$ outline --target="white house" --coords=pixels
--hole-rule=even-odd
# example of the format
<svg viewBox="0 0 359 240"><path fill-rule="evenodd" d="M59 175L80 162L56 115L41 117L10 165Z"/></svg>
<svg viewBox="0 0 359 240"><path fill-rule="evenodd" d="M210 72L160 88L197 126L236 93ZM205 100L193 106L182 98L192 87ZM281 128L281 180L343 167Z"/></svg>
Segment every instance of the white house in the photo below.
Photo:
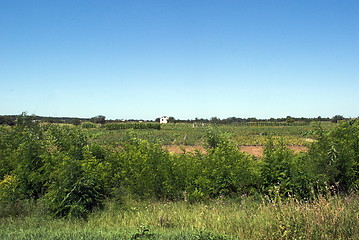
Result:
<svg viewBox="0 0 359 240"><path fill-rule="evenodd" d="M163 124L161 123L165 124L168 123L169 117L165 116L164 116L160 118L160 123Z"/></svg>

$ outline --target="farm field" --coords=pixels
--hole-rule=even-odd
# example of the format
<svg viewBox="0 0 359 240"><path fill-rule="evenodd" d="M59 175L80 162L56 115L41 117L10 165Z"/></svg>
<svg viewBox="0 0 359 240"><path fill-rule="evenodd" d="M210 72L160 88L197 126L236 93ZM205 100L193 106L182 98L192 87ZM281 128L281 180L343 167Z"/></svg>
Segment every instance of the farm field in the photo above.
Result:
<svg viewBox="0 0 359 240"><path fill-rule="evenodd" d="M202 153L206 153L206 148L200 145L191 146L179 145L181 146L174 145L170 145L168 146L163 146L163 149L165 149L171 153L175 153L178 154L186 152L194 153L198 151ZM261 145L257 146L238 146L238 150L252 155L258 157L262 157L263 155L265 146L259 146ZM297 145L293 145L291 146L287 146L287 148L293 150L295 154L296 153L304 152L308 150L309 149L305 146Z"/></svg>
<svg viewBox="0 0 359 240"><path fill-rule="evenodd" d="M287 126L221 125L166 124L161 126L151 123L106 126L101 124L85 123L76 126L72 125L40 123L34 122L29 116L21 115L16 126L0 126L0 239L359 239L358 159L359 123L356 119L336 124L329 123Z"/></svg>
<svg viewBox="0 0 359 240"><path fill-rule="evenodd" d="M100 127L100 125L94 125L89 131L94 136L93 140L100 143L109 144L119 143L127 140L131 134L137 136L142 139L152 142L156 142L164 146L165 148L177 153L181 152L180 148L191 151L198 149L203 152L206 146L206 134L210 131L225 133L236 144L242 147L246 146L245 151L250 151L250 146L265 146L269 137L276 143L282 142L288 146L292 146L292 149L298 152L305 149L313 140L314 135L313 130L318 123L312 123L307 125L293 126L266 126L223 124L207 124L203 126L200 124L187 124L183 123L171 124L162 124L160 131L152 129L141 130L133 129L129 129L110 131ZM330 122L324 122L319 125L325 130L329 130L336 125ZM303 148L300 147L296 148L296 146L303 146Z"/></svg>
<svg viewBox="0 0 359 240"><path fill-rule="evenodd" d="M141 138L153 142L157 142L161 144L163 148L172 153L194 152L199 151L206 154L206 132L210 129L214 129L219 132L223 132L227 133L231 140L237 144L239 150L257 157L261 157L264 151L264 147L269 137L277 143L282 142L290 149L297 153L307 151L310 143L314 141L313 136L313 130L317 123L311 123L311 124L295 126L265 126L229 124L188 124L184 123L170 124L162 124L160 131L151 129L149 130L127 130L107 131L97 126L91 130L95 137L94 140L100 142L105 142L105 144L110 144L116 142L120 144L121 141L125 141L128 137L128 133L135 134ZM322 122L321 127L326 130L333 128L336 124L329 122Z"/></svg>

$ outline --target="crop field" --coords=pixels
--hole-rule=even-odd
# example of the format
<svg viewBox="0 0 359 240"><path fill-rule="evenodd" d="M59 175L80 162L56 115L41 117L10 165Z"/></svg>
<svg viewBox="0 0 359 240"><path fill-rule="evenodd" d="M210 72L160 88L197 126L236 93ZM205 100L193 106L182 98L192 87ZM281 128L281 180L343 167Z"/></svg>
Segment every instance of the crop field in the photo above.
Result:
<svg viewBox="0 0 359 240"><path fill-rule="evenodd" d="M176 124L162 124L160 131L153 129L126 129L114 131L108 130L100 125L92 125L92 128L88 129L97 141L102 141L108 143L126 141L130 134L135 134L142 139L152 142L157 142L166 146L202 146L206 144L206 134L209 130L216 131L228 134L232 141L241 146L256 146L260 145L264 146L269 138L271 138L276 141L283 141L287 145L291 146L296 145L301 145L305 146L312 143L314 135L313 130L318 123L314 123L305 125L293 126L263 126L249 125L221 124L206 124L202 126L201 124L194 124L178 123ZM329 122L319 123L324 130L328 130L334 127L336 124Z"/></svg>
<svg viewBox="0 0 359 240"><path fill-rule="evenodd" d="M30 116L20 115L15 126L0 126L0 239L359 239L359 198L358 194L359 180L359 120L350 120L339 123L281 124L188 124L124 123L98 124L84 122L79 125L39 123L32 121Z"/></svg>
<svg viewBox="0 0 359 240"><path fill-rule="evenodd" d="M315 137L313 131L318 123L307 124L290 126L262 125L249 124L245 125L231 124L194 124L178 123L176 124L163 124L160 131L153 129L140 130L136 129L125 129L114 131L108 131L106 127L102 127L99 125L93 125L89 130L94 136L93 141L107 145L119 145L128 139L130 134L135 135L142 139L161 144L163 148L172 153L194 152L197 150L202 153L206 153L206 133L210 129L227 134L231 140L238 146L239 150L258 157L263 156L264 148L269 138L276 143L282 142L296 153L307 151L308 147ZM329 122L322 122L321 127L326 130L333 128L336 124Z"/></svg>

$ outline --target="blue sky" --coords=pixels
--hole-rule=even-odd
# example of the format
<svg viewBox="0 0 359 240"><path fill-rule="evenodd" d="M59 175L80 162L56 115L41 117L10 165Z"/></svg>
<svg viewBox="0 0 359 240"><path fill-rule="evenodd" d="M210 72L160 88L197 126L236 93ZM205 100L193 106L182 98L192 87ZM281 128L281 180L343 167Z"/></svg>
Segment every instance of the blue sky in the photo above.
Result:
<svg viewBox="0 0 359 240"><path fill-rule="evenodd" d="M101 114L110 119L145 119L152 120L165 114L178 119L242 117L270 118L291 116L298 117L331 117L338 114L347 117L359 117L359 0L204 0L116 0L64 0L58 1L36 0L0 0L0 115L19 114L24 111L42 116L92 117Z"/></svg>

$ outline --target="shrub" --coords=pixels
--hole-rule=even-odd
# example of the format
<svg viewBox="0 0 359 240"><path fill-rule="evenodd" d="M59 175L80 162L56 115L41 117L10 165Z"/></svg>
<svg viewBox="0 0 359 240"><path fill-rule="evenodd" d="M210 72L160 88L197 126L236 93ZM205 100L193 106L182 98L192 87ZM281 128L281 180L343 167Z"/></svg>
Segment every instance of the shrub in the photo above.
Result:
<svg viewBox="0 0 359 240"><path fill-rule="evenodd" d="M15 200L20 198L21 196L21 194L19 190L19 182L16 176L12 175L6 175L2 181L0 181L0 202L10 202L15 201Z"/></svg>
<svg viewBox="0 0 359 240"><path fill-rule="evenodd" d="M173 169L170 160L170 156L168 152L163 151L160 145L136 138L133 138L123 146L124 150L120 155L122 163L121 175L119 180L122 182L124 187L133 194L137 195L141 197L149 198L153 197L158 198L172 198L176 191L173 187L175 185L173 181Z"/></svg>
<svg viewBox="0 0 359 240"><path fill-rule="evenodd" d="M98 126L94 123L90 122L83 122L81 125L82 128L88 129L92 128L96 128Z"/></svg>
<svg viewBox="0 0 359 240"><path fill-rule="evenodd" d="M309 197L310 193L310 182L311 180L307 171L308 171L305 160L299 155L295 155L292 150L288 149L282 141L279 145L274 145L272 140L269 139L265 148L264 155L261 163L260 170L261 181L262 189L265 194L273 195L277 195L281 197L286 197L295 195L301 197Z"/></svg>
<svg viewBox="0 0 359 240"><path fill-rule="evenodd" d="M310 146L307 156L307 161L311 166L312 174L315 179L318 190L325 190L325 186L336 186L336 189L342 192L349 192L358 188L359 184L359 120L353 120L351 121L343 121L334 129L328 132L324 132L321 128L317 129L318 140Z"/></svg>
<svg viewBox="0 0 359 240"><path fill-rule="evenodd" d="M47 191L43 198L50 211L54 216L61 217L87 217L88 215L94 208L102 206L104 198L102 191L104 190L96 178L92 178L91 174L83 170L83 162L78 160L69 158L65 156L58 165L55 171L51 173L49 186Z"/></svg>
<svg viewBox="0 0 359 240"><path fill-rule="evenodd" d="M256 171L256 166L253 158L237 150L239 149L229 140L228 135L211 132L208 136L208 140L210 148L207 154L202 154L198 153L191 158L190 157L185 170L189 171L187 175L186 190L187 194L190 201L195 201L224 196L232 196L252 192L256 190L258 182L258 175Z"/></svg>

